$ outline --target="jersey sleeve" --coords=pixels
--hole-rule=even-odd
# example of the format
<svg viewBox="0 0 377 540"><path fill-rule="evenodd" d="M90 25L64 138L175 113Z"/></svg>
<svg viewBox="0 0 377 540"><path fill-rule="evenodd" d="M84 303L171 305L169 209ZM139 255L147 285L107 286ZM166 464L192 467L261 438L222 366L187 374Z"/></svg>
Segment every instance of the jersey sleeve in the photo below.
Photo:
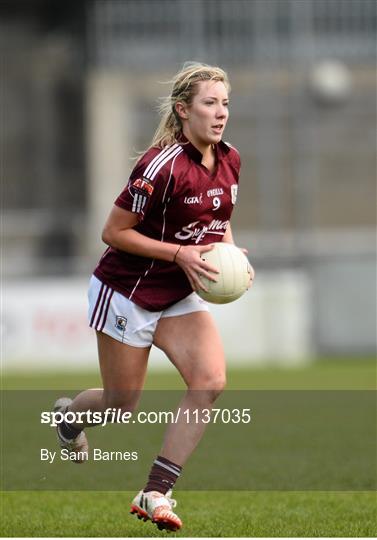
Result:
<svg viewBox="0 0 377 540"><path fill-rule="evenodd" d="M162 166L158 166L164 161L158 156L164 152L156 148L152 148L146 152L138 162L131 174L127 184L124 189L115 201L115 205L138 215L139 222L142 222L155 206L159 205L164 201L169 181L169 168Z"/></svg>

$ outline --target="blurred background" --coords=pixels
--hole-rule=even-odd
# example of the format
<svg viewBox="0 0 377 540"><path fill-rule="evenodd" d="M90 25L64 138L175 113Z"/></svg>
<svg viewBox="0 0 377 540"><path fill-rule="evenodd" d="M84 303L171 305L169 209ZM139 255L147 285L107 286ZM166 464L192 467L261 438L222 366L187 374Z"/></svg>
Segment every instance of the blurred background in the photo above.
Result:
<svg viewBox="0 0 377 540"><path fill-rule="evenodd" d="M165 84L186 60L194 60L222 66L228 72L232 85L230 118L225 138L239 149L242 160L242 174L233 227L238 245L247 247L257 275L253 289L236 303L214 308L231 365L300 365L321 358L370 358L376 351L376 0L64 0L1 0L0 5L0 44L3 68L0 100L3 119L0 140L2 163L2 212L3 368L9 371L28 368L97 368L95 340L86 323L86 288L91 273L104 248L99 235L112 203L127 181L136 152L147 148L157 124L156 100L170 91ZM158 368L168 364L154 351L152 364Z"/></svg>

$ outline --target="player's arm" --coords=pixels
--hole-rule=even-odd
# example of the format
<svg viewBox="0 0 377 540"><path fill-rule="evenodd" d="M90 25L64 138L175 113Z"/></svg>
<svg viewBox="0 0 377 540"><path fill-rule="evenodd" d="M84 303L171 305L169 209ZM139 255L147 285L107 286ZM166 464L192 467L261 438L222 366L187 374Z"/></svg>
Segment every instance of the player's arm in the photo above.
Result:
<svg viewBox="0 0 377 540"><path fill-rule="evenodd" d="M211 280L216 281L213 275L219 273L214 267L201 259L201 254L212 249L212 246L180 246L182 245L158 241L140 233L133 228L139 222L137 214L114 205L104 227L102 234L102 240L108 245L112 247L135 255L177 263L185 273L194 291L200 289L206 290L200 279L200 275L204 276Z"/></svg>
<svg viewBox="0 0 377 540"><path fill-rule="evenodd" d="M104 227L102 234L102 240L111 247L137 255L159 259L167 261L173 261L179 245L157 241L142 234L133 229L139 221L137 214L126 210L114 205Z"/></svg>

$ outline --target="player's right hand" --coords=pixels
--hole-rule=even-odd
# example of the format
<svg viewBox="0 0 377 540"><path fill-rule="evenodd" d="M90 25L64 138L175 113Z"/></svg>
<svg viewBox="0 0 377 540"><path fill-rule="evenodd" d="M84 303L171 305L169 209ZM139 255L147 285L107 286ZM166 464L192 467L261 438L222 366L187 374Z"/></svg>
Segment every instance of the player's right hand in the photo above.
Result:
<svg viewBox="0 0 377 540"><path fill-rule="evenodd" d="M215 267L205 261L201 257L202 253L208 252L214 248L213 244L201 246L190 245L182 246L178 253L175 261L185 273L193 290L196 291L201 290L208 291L200 279L201 275L212 281L216 282L216 274L219 274L219 270Z"/></svg>

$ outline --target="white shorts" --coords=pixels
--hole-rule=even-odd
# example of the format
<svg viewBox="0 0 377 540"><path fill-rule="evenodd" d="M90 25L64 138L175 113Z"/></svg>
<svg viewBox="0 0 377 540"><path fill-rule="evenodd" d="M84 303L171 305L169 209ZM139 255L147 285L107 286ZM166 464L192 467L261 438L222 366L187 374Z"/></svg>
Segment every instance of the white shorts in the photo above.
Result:
<svg viewBox="0 0 377 540"><path fill-rule="evenodd" d="M121 294L101 282L94 274L90 281L88 294L89 304L88 318L90 327L106 334L123 343L136 347L148 347L152 345L156 328L160 318L179 316L198 311L209 311L208 304L194 292L182 300L176 303L165 310L156 312L151 312L140 307Z"/></svg>

